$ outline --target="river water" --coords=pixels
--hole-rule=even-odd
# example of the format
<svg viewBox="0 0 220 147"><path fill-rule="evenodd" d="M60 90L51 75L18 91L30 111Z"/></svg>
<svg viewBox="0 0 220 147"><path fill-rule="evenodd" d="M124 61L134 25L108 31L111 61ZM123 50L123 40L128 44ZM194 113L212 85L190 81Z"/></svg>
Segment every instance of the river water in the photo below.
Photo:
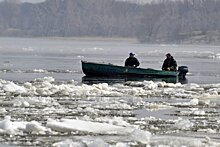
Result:
<svg viewBox="0 0 220 147"><path fill-rule="evenodd" d="M156 45L146 44L141 44L133 40L121 40L57 38L0 38L0 122L1 143L14 146L61 146L61 144L77 146L96 146L97 144L109 146L139 146L143 145L156 146L220 146L220 124L220 46L204 45L172 45L160 44ZM129 52L135 52L137 57L141 63L140 67L160 69L167 52L171 53L177 61L179 66L184 65L188 66L189 70L185 84L175 83L166 83L162 81L128 81L111 84L102 82L94 84L83 83L82 79L84 75L81 69L81 60L89 61L110 63L118 65L124 65L124 61L128 56ZM98 132L89 128L85 129L80 124L77 129L73 124L66 128L67 123L64 119L83 121L88 126L92 123L97 123ZM138 129L138 131L129 131L121 134L117 129L113 134L98 127L104 123L107 128L106 124L110 124L114 127L119 126L128 129ZM58 121L61 125L57 125Z"/></svg>

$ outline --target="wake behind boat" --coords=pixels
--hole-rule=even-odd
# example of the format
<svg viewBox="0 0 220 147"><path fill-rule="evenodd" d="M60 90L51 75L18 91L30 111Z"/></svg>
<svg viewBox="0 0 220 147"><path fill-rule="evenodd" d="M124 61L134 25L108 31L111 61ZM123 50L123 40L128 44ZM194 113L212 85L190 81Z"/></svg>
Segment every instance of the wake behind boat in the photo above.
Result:
<svg viewBox="0 0 220 147"><path fill-rule="evenodd" d="M182 66L178 68L181 70L177 71L171 71L157 70L150 68L145 68L147 69L142 68L138 68L121 66L111 64L99 63L83 61L81 61L82 63L82 67L83 73L87 76L109 76L107 77L116 76L120 76L139 77L159 77L157 78L166 77L174 77L178 78L178 76L182 76L180 77L185 78L186 73L188 72L188 68L186 66Z"/></svg>

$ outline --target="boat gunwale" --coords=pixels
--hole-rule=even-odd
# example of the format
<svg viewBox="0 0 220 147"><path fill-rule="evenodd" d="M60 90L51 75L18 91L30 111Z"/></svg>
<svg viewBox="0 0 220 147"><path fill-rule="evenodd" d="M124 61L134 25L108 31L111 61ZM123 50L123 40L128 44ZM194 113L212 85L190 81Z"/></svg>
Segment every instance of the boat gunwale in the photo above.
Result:
<svg viewBox="0 0 220 147"><path fill-rule="evenodd" d="M162 72L166 74L157 73L153 73L141 74L130 73L126 74L122 75L124 74L119 74L117 75L117 74L111 76L149 76L150 78L150 76L155 77L178 77L178 71L168 71L158 70L150 68L140 68L128 67L116 65L109 63L110 64L106 63L100 63L94 62L82 61L81 59L82 64L91 64L96 65L109 66L121 68L126 69L132 69L136 70L135 69L143 71L147 70L151 70L155 72ZM83 71L85 75L91 75L90 76L92 75L88 74L88 72L85 73L84 68ZM106 76L110 76L112 75L104 75ZM94 75L96 74L91 74Z"/></svg>

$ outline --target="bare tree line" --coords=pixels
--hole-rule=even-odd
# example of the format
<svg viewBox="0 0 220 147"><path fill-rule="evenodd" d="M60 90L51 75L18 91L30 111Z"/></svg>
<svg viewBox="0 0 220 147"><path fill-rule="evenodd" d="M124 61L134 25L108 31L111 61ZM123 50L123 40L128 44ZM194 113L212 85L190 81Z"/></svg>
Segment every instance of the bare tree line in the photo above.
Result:
<svg viewBox="0 0 220 147"><path fill-rule="evenodd" d="M34 4L28 3L20 3L17 1L6 0L0 3L0 36L48 36L79 37L85 36L112 37L137 37L141 42L162 43L218 43L220 40L220 1L214 0L186 0L176 1L162 0L158 3L150 3L143 5L133 3L116 1L114 0L48 0L43 3Z"/></svg>
<svg viewBox="0 0 220 147"><path fill-rule="evenodd" d="M154 4L145 5L144 8L140 26L138 36L141 41L158 42L163 42L186 43L218 43L220 39L220 21L218 21L220 16L220 2L215 0L184 0L182 1L178 1L174 2L164 1L160 3Z"/></svg>

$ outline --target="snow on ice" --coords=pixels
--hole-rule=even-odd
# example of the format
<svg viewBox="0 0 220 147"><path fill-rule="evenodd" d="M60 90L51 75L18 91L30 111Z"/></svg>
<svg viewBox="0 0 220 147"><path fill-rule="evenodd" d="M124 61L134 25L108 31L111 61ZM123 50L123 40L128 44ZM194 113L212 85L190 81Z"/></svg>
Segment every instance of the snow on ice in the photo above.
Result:
<svg viewBox="0 0 220 147"><path fill-rule="evenodd" d="M38 138L34 145L43 145L40 135L51 136L44 140L49 140L48 146L62 147L67 146L77 146L82 147L86 146L93 147L99 146L102 147L106 146L113 147L128 147L133 145L158 146L220 146L219 137L220 111L219 113L220 103L220 84L187 84L146 81L140 82L131 82L112 84L103 83L90 85L78 83L74 81L66 82L57 82L53 77L46 77L27 82L16 83L12 81L0 80L0 112L1 116L0 123L0 135L12 135L20 145L28 145L20 139L19 135L31 140L31 134ZM135 110L139 110L139 113L143 112L153 114L150 116L141 113L140 118L136 117ZM13 140L2 138L4 142L12 143ZM169 116L165 119L161 116ZM158 111L162 114L153 113ZM58 138L52 136L59 136Z"/></svg>

